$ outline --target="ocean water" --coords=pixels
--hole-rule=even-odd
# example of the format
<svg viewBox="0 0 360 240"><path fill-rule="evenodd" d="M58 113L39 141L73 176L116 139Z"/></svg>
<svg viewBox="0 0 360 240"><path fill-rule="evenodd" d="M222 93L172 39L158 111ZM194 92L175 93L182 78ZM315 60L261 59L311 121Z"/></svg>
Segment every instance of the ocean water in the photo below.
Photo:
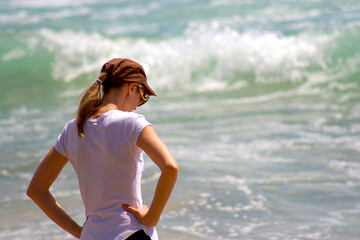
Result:
<svg viewBox="0 0 360 240"><path fill-rule="evenodd" d="M75 116L79 94L95 80L103 63L114 57L127 57L140 62L146 70L150 84L159 95L135 111L145 115L174 154L180 166L180 173L177 185L157 228L162 239L193 240L272 239L339 239L352 240L360 237L360 0L275 1L265 0L175 0L171 1L71 0L48 1L0 0L0 214L0 239L72 239L72 237L49 220L25 194L26 188L39 162L54 143L64 124ZM80 223L85 221L84 211L78 190L76 177L71 167L67 165L51 189L66 211ZM146 158L143 186L144 202L150 204L159 172L150 159Z"/></svg>

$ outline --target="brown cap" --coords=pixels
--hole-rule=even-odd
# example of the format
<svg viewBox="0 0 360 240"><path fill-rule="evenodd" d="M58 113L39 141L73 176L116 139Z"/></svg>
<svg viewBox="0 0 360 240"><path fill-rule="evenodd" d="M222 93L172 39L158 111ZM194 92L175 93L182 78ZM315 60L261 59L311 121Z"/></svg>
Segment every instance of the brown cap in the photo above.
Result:
<svg viewBox="0 0 360 240"><path fill-rule="evenodd" d="M147 83L147 78L144 70L142 66L136 62L129 59L121 58L114 58L107 62L102 66L101 72L107 72L107 78L115 80L120 80L124 82L133 83L139 83L143 85L145 91L148 95L152 95L157 96Z"/></svg>

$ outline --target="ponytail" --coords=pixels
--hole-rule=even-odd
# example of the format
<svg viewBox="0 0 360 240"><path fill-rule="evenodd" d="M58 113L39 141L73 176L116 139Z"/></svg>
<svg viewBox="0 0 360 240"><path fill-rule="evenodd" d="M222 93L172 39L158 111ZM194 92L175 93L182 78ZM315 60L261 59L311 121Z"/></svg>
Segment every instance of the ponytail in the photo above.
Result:
<svg viewBox="0 0 360 240"><path fill-rule="evenodd" d="M84 136L84 126L87 120L100 109L101 104L102 100L101 95L101 82L99 81L95 81L83 94L81 99L77 113L77 130L79 137L83 138ZM102 72L99 76L100 81L104 81L106 78L107 73L106 72Z"/></svg>

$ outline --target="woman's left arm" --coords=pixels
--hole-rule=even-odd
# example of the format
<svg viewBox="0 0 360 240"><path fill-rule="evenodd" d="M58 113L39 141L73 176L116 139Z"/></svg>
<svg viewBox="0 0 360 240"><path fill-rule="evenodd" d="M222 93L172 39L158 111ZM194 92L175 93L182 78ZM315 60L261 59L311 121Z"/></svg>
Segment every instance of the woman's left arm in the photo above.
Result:
<svg viewBox="0 0 360 240"><path fill-rule="evenodd" d="M34 175L31 181L27 191L27 195L41 208L44 213L58 225L71 234L76 238L80 238L82 229L64 210L55 199L50 192L49 189L53 183L56 179L68 160L67 158L56 151L54 147L52 147L49 152L44 158L41 162Z"/></svg>

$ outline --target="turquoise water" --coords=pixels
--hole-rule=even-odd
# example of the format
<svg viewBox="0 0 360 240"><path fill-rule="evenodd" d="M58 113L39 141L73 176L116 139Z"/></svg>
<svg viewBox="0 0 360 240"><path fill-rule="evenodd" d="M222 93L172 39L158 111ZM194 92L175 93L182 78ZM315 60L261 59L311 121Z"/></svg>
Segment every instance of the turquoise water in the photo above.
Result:
<svg viewBox="0 0 360 240"><path fill-rule="evenodd" d="M44 1L0 0L0 214L0 239L72 239L69 235L52 223L25 195L26 188L39 162L53 144L66 122L74 117L79 94L95 80L103 63L113 57L127 57L138 61L145 67L151 85L158 95L136 111L146 116L177 158L181 169L177 186L158 226L161 239L274 239L360 239L360 44L360 1L251 1L230 0L196 1L119 1L81 0ZM79 222L85 221L84 211L77 186L76 177L71 167L67 166L53 186L53 193L66 210ZM147 158L143 184L144 201L150 203L159 172Z"/></svg>

